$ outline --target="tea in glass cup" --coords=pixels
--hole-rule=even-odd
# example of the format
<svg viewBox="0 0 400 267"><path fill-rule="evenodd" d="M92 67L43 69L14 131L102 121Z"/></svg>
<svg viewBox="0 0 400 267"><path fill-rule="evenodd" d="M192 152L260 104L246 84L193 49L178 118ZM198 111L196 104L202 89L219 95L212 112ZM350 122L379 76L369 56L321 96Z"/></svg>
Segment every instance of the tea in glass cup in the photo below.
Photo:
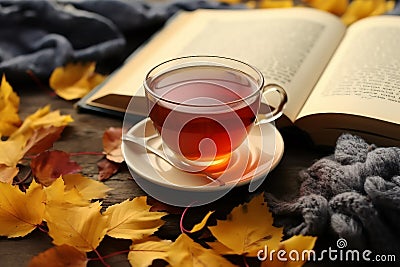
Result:
<svg viewBox="0 0 400 267"><path fill-rule="evenodd" d="M268 114L264 114L265 121L272 121L281 115L283 107L287 100L285 91L278 85L264 85L264 77L257 69L250 65L234 59L214 56L192 56L174 59L164 62L150 70L146 77L144 84L148 105L149 117L162 139L164 151L169 158L180 167L188 171L197 171L207 168L220 168L226 166L232 153L243 143L251 129L254 125L260 108L261 98L264 91L275 91L281 95L281 104L274 110Z"/></svg>

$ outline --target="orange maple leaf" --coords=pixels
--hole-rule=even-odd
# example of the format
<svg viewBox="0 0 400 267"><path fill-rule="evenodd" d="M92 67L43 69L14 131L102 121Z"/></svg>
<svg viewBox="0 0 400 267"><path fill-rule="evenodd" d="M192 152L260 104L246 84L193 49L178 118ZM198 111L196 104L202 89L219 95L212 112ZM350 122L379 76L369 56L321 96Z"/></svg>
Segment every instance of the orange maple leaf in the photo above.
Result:
<svg viewBox="0 0 400 267"><path fill-rule="evenodd" d="M121 149L122 139L122 128L109 127L104 133L102 138L104 151L106 154L107 159L119 163L123 162L124 160Z"/></svg>

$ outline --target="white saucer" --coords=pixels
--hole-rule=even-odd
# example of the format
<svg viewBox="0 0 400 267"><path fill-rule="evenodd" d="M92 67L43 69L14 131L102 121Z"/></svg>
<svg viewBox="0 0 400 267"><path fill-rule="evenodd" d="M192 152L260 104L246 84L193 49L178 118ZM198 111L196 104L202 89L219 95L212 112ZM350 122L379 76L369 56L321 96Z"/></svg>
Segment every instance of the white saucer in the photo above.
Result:
<svg viewBox="0 0 400 267"><path fill-rule="evenodd" d="M277 166L282 157L284 150L284 143L282 137L277 129L272 124L263 124L253 127L248 136L248 142L245 141L233 154L232 158L235 162L218 178L218 182L211 182L201 174L198 174L185 172L173 167L162 159L151 153L147 152L145 148L137 144L126 141L122 141L122 152L125 160L129 168L135 179L138 176L146 181L160 186L183 191L209 192L213 191L224 190L254 182L261 183L268 173ZM126 134L138 137L145 137L155 135L156 131L149 119L144 119L132 127ZM160 137L156 137L149 142L150 145L161 150L162 150L162 141Z"/></svg>

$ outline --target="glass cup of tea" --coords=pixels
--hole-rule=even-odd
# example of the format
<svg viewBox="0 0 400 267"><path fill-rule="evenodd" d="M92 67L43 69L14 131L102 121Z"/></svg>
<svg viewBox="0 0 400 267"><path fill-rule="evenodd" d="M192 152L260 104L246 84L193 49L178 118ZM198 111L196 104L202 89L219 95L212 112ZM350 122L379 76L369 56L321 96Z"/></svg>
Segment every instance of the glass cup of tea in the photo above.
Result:
<svg viewBox="0 0 400 267"><path fill-rule="evenodd" d="M268 123L280 117L288 98L285 91L281 86L274 84L264 84L264 78L261 72L253 66L235 59L216 56L189 56L172 59L157 65L148 72L145 78L144 85L148 106L149 117L162 140L164 153L178 168L191 172L196 172L204 170L222 170L226 167L233 152L243 143L252 127L257 123ZM263 114L259 114L262 94L276 92L280 97L280 104L273 110Z"/></svg>

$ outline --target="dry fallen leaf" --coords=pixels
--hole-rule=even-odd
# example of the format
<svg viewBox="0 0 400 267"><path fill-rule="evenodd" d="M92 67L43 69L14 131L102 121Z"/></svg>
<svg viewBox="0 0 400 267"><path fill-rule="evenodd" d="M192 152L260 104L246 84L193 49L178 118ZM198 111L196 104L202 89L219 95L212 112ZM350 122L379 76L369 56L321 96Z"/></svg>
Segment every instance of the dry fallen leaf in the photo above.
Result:
<svg viewBox="0 0 400 267"><path fill-rule="evenodd" d="M49 186L44 188L46 195L46 206L63 206L65 207L73 205L78 206L86 206L90 204L89 200L84 198L75 187L71 188L72 189L67 190L65 186L63 178L58 178Z"/></svg>
<svg viewBox="0 0 400 267"><path fill-rule="evenodd" d="M0 236L17 237L24 236L33 231L36 227L42 223L45 207L44 200L45 202L45 194L41 186L33 181L25 194L19 190L18 186L14 186L4 183L0 183Z"/></svg>
<svg viewBox="0 0 400 267"><path fill-rule="evenodd" d="M18 163L22 158L24 156L23 149L25 146L25 141L23 137L19 137L12 140L0 141L0 164L3 164L7 166L16 166Z"/></svg>
<svg viewBox="0 0 400 267"><path fill-rule="evenodd" d="M20 127L10 135L8 139L4 141L0 140L0 173L2 174L0 181L4 182L11 183L18 172L17 163L28 153L38 153L51 147L54 141L58 139L62 131L67 124L73 120L69 115L60 115L59 111L50 112L50 107L46 106L27 117Z"/></svg>
<svg viewBox="0 0 400 267"><path fill-rule="evenodd" d="M11 184L13 182L13 178L18 174L19 170L19 168L15 167L10 167L3 164L0 164L0 182L5 183Z"/></svg>
<svg viewBox="0 0 400 267"><path fill-rule="evenodd" d="M68 64L64 67L59 67L55 69L51 75L49 82L50 87L55 90L56 94L64 99L69 100L77 99L83 97L95 87L101 83L106 77L95 72L96 63L92 62L88 62L86 63L72 63Z"/></svg>
<svg viewBox="0 0 400 267"><path fill-rule="evenodd" d="M23 148L24 149L26 141L21 135L13 140L0 141L0 182L12 183L14 177L17 175L18 171L17 165L19 161L23 158L24 154Z"/></svg>
<svg viewBox="0 0 400 267"><path fill-rule="evenodd" d="M40 128L53 127L64 127L74 120L68 115L61 115L59 110L51 111L49 105L39 109L34 113L27 117L19 128L8 139L13 139L20 135L24 136L26 140L30 139L33 135L34 131Z"/></svg>
<svg viewBox="0 0 400 267"><path fill-rule="evenodd" d="M163 240L157 241L151 240L136 244L134 243L130 248L130 253L128 254L128 258L132 266L136 266L141 267L148 266L156 259L162 259L168 262L170 267L179 266L208 266L212 267L216 266L221 267L219 266L229 267L234 265L226 259L212 250L204 248L199 244L193 241L190 237L185 234L181 234L174 242Z"/></svg>
<svg viewBox="0 0 400 267"><path fill-rule="evenodd" d="M133 240L141 239L154 233L157 229L165 223L161 218L168 214L163 212L150 212L150 206L146 204L146 197L142 196L143 197L137 197L132 200L125 200L124 202L108 207L104 214L108 216L108 226L107 235L116 238L130 239Z"/></svg>
<svg viewBox="0 0 400 267"><path fill-rule="evenodd" d="M282 238L283 234L283 228L278 228L273 226L273 219L272 215L269 211L262 194L260 194L252 199L249 203L246 203L234 208L228 216L226 220L218 220L216 226L208 227L212 234L217 240L217 241L208 244L216 251L222 254L233 254L249 256L256 256L258 251L266 245L271 249L277 249Z"/></svg>
<svg viewBox="0 0 400 267"><path fill-rule="evenodd" d="M81 167L74 161L70 160L70 155L63 151L53 150L55 151L46 151L41 153L37 156L32 159L30 165L33 174L37 182L45 186L52 185L53 181L60 177L61 175L75 173L80 171Z"/></svg>
<svg viewBox="0 0 400 267"><path fill-rule="evenodd" d="M2 77L0 88L0 136L8 136L12 134L21 125L21 121L18 115L19 102L20 102L19 98L10 85L6 80L5 74Z"/></svg>
<svg viewBox="0 0 400 267"><path fill-rule="evenodd" d="M204 228L209 218L214 212L215 211L209 211L205 216L200 223L196 224L190 231L187 232L192 233L199 231Z"/></svg>
<svg viewBox="0 0 400 267"><path fill-rule="evenodd" d="M62 176L65 184L65 188L67 191L75 188L81 195L84 199L89 200L98 199L102 199L106 197L106 193L112 189L102 183L94 180L84 176L80 174L68 174Z"/></svg>
<svg viewBox="0 0 400 267"><path fill-rule="evenodd" d="M372 0L368 1L364 0L354 0L350 1L344 13L341 17L343 24L349 25L360 19L370 16L381 15L393 9L397 1L376 0ZM343 1L345 0L340 0Z"/></svg>
<svg viewBox="0 0 400 267"><path fill-rule="evenodd" d="M120 167L120 163L118 163L111 161L106 158L104 158L97 162L98 169L99 171L98 178L96 178L100 181L104 181L108 179L113 175L118 172L118 171Z"/></svg>
<svg viewBox="0 0 400 267"><path fill-rule="evenodd" d="M65 267L69 266L80 267L86 267L88 260L85 253L78 250L73 247L66 245L60 245L62 246L57 246L49 249L32 258L29 263L28 267Z"/></svg>
<svg viewBox="0 0 400 267"><path fill-rule="evenodd" d="M272 0L259 0L257 3L257 7L260 8L286 8L293 7L294 3L293 4L293 0L278 0L280 1Z"/></svg>
<svg viewBox="0 0 400 267"><path fill-rule="evenodd" d="M122 128L109 127L104 133L102 138L104 151L106 154L107 159L119 163L123 162L124 160L121 149L122 139Z"/></svg>
<svg viewBox="0 0 400 267"><path fill-rule="evenodd" d="M150 238L146 239L136 242L131 245L129 254L128 255L128 259L131 265L137 267L146 267L150 266L155 259L161 259L167 261L168 257L168 252L173 242L169 240L161 240L155 237Z"/></svg>
<svg viewBox="0 0 400 267"><path fill-rule="evenodd" d="M348 6L348 0L302 0L305 2L311 7L326 11L332 13L336 15L342 15L346 10Z"/></svg>
<svg viewBox="0 0 400 267"><path fill-rule="evenodd" d="M60 138L61 134L65 127L64 126L58 127L50 126L48 127L42 127L34 130L31 137L29 138L27 143L24 149L25 154L30 155L38 154L52 148L54 142Z"/></svg>
<svg viewBox="0 0 400 267"><path fill-rule="evenodd" d="M88 206L80 207L46 206L45 220L46 220L49 230L48 234L52 237L54 245L60 245L64 244L72 246L81 251L88 252L96 249L106 234L107 226L107 216L103 216L100 212L101 206L99 202L95 202Z"/></svg>

